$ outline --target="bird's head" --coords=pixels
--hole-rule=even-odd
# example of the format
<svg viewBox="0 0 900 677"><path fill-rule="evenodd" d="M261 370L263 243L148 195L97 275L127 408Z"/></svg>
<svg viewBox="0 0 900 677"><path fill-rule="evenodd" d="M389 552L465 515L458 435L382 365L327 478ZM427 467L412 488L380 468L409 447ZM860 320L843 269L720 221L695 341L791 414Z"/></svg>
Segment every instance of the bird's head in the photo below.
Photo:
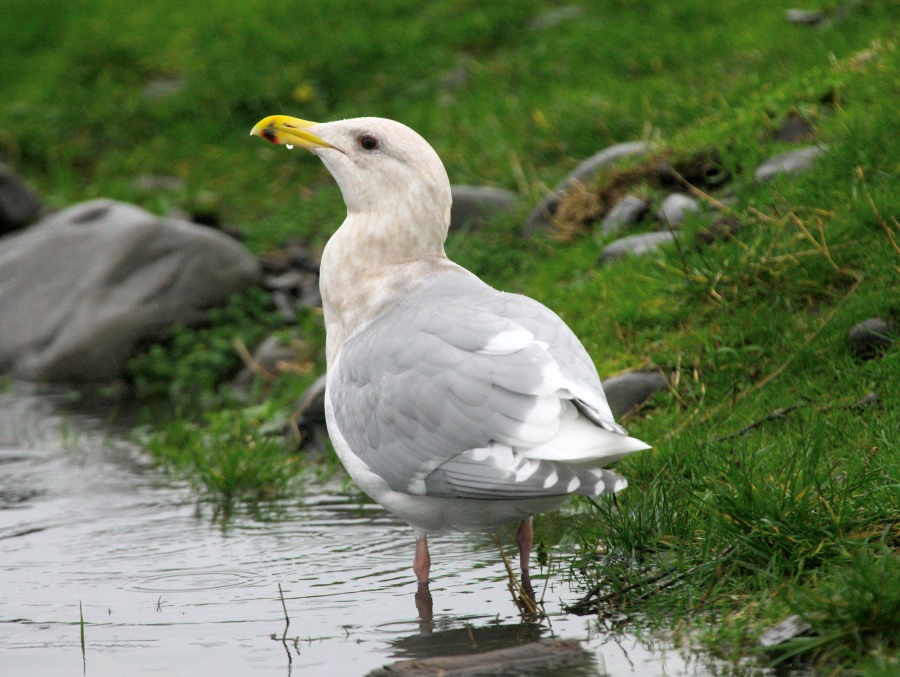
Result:
<svg viewBox="0 0 900 677"><path fill-rule="evenodd" d="M447 232L451 200L449 179L438 155L422 137L407 126L392 120L370 117L349 119L325 123L316 123L281 115L265 117L250 132L279 145L302 147L316 154L324 163L337 182L342 192L349 214L369 215L395 223L401 218L415 221L409 225L441 229L441 243Z"/></svg>

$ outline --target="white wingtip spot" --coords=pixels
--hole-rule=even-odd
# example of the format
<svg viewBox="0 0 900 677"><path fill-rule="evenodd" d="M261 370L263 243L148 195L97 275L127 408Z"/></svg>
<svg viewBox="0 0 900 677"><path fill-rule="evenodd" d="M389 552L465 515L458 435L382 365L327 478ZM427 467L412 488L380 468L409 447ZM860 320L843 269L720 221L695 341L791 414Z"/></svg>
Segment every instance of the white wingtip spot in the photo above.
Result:
<svg viewBox="0 0 900 677"><path fill-rule="evenodd" d="M477 350L478 353L490 355L509 354L522 349L533 342L534 336L531 332L521 327L500 332L493 337L482 347Z"/></svg>
<svg viewBox="0 0 900 677"><path fill-rule="evenodd" d="M549 475L548 475L543 484L543 488L547 489L554 485L558 482L559 478L557 473L554 471Z"/></svg>
<svg viewBox="0 0 900 677"><path fill-rule="evenodd" d="M472 460L476 462L483 462L489 458L490 454L490 447L474 448L470 452Z"/></svg>
<svg viewBox="0 0 900 677"><path fill-rule="evenodd" d="M605 489L605 483L603 479L599 479L595 484L594 489L594 494L597 495L604 493Z"/></svg>
<svg viewBox="0 0 900 677"><path fill-rule="evenodd" d="M528 479L535 473L540 463L532 463L528 461L525 461L520 469L515 473L515 481L520 482Z"/></svg>
<svg viewBox="0 0 900 677"><path fill-rule="evenodd" d="M581 483L578 477L573 477L567 486L567 492L572 493L576 491L580 487Z"/></svg>
<svg viewBox="0 0 900 677"><path fill-rule="evenodd" d="M623 478L618 478L614 484L613 488L613 492L618 492L627 488L628 484L627 480Z"/></svg>

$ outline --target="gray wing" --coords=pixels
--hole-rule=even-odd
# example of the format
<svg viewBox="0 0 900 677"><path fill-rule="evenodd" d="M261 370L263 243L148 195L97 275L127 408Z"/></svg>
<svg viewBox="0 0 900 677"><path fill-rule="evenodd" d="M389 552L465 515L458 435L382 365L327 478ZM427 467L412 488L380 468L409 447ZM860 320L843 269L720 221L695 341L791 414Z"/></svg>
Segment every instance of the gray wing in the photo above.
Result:
<svg viewBox="0 0 900 677"><path fill-rule="evenodd" d="M473 277L450 273L435 278L345 343L328 387L336 422L352 451L396 491L421 495L484 498L518 498L583 493L592 495L620 489L625 482L613 472L545 459L530 459L521 453L545 442L558 432L562 415L577 416L575 409L595 425L625 440L633 440L613 421L593 362L572 332L552 311L526 297L498 292Z"/></svg>

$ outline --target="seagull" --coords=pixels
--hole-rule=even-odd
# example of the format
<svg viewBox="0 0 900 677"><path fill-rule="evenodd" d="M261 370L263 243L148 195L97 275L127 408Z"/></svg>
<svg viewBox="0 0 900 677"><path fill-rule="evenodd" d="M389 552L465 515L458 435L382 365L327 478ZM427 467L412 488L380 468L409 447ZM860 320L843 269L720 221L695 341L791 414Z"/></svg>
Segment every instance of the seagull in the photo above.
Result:
<svg viewBox="0 0 900 677"><path fill-rule="evenodd" d="M627 486L626 479L604 466L650 446L631 436L614 420L595 366L581 342L557 314L531 298L494 289L446 256L444 248L450 221L451 187L438 153L418 133L397 121L372 117L317 123L275 114L257 123L250 133L280 145L303 148L318 156L337 182L346 204L347 216L324 248L319 271L326 336L327 378L325 401L327 427L334 449L350 476L369 497L413 527L416 542L413 566L420 593L427 593L431 564L426 535L450 531L492 530L517 521L516 537L523 590L534 600L528 569L533 539L532 516L558 508L570 495L596 496L618 492Z"/></svg>

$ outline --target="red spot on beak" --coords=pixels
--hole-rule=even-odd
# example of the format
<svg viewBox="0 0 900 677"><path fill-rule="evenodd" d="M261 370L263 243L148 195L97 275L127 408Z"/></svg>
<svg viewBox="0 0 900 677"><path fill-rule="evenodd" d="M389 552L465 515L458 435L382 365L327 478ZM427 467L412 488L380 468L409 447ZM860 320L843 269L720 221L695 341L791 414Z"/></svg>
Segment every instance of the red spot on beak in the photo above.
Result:
<svg viewBox="0 0 900 677"><path fill-rule="evenodd" d="M276 132L270 127L266 127L262 132L262 136L266 139L273 143L278 143L278 138Z"/></svg>

